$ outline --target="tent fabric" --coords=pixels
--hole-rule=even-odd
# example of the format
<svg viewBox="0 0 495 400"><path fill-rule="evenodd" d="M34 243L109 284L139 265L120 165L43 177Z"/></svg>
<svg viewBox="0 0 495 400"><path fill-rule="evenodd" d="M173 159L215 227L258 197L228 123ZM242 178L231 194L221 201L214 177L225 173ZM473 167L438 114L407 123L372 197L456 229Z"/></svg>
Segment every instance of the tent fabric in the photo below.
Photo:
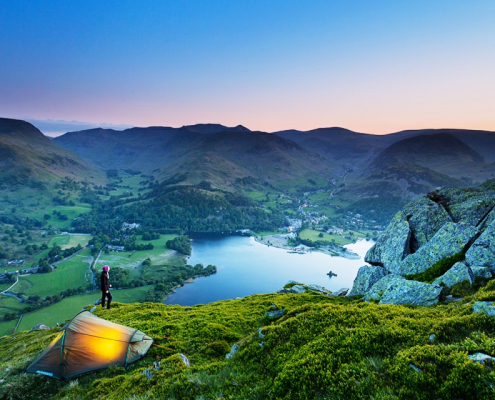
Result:
<svg viewBox="0 0 495 400"><path fill-rule="evenodd" d="M40 355L25 371L28 372L41 374L61 380L69 379L84 373L116 365L127 367L127 365L144 357L152 344L154 340L139 330L107 321L96 316L87 311L82 311L63 327L57 336Z"/></svg>

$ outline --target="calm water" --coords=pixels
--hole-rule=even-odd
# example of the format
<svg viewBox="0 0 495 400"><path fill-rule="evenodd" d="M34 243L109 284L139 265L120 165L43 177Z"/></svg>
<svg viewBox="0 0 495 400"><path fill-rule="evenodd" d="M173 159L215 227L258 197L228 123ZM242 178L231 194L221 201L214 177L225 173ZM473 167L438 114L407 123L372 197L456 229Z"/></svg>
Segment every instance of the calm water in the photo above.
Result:
<svg viewBox="0 0 495 400"><path fill-rule="evenodd" d="M178 304L187 306L262 293L270 293L279 290L290 280L311 284L319 284L332 291L345 287L351 288L358 269L365 264L363 258L369 248L373 245L372 241L363 240L345 247L361 256L360 260L349 260L339 257L332 257L323 253L315 252L304 254L292 254L284 250L260 244L251 237L234 236L193 239L192 252L188 263L192 265L199 263L205 265L212 264L217 266L217 271L215 275L195 279L194 283L187 284L180 288L166 300L165 304ZM326 275L331 270L338 276L330 278Z"/></svg>

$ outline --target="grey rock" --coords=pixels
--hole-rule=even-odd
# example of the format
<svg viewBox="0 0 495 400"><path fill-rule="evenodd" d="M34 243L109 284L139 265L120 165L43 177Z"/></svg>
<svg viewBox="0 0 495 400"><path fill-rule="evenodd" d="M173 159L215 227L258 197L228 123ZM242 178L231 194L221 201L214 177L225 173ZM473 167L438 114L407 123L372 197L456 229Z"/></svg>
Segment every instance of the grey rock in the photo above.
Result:
<svg viewBox="0 0 495 400"><path fill-rule="evenodd" d="M473 304L473 312L477 313L481 313L485 314L489 316L495 316L495 306L493 306L494 302L492 301L478 301Z"/></svg>
<svg viewBox="0 0 495 400"><path fill-rule="evenodd" d="M360 295L365 295L373 286L377 282L389 273L385 268L378 266L364 266L359 269L356 277L354 281L352 289L349 294L349 296Z"/></svg>
<svg viewBox="0 0 495 400"><path fill-rule="evenodd" d="M330 291L324 287L319 285L313 284L310 285L308 285L308 289L312 291L315 291L323 294L328 295L332 292Z"/></svg>
<svg viewBox="0 0 495 400"><path fill-rule="evenodd" d="M404 209L404 213L408 219L409 227L411 231L410 243L410 247L414 252L427 243L446 222L453 222L452 219L443 207L425 196L421 196L408 204Z"/></svg>
<svg viewBox="0 0 495 400"><path fill-rule="evenodd" d="M485 364L486 363L493 363L495 360L495 358L485 354L477 352L471 355L468 355L468 359L469 358L475 363Z"/></svg>
<svg viewBox="0 0 495 400"><path fill-rule="evenodd" d="M437 340L437 336L435 334L431 334L428 338L428 342L431 344L435 343Z"/></svg>
<svg viewBox="0 0 495 400"><path fill-rule="evenodd" d="M448 207L450 214L455 222L463 222L475 226L482 222L484 217L492 210L495 205L495 192L479 187L474 188L454 188L444 189L439 192L440 195L445 196L448 200Z"/></svg>
<svg viewBox="0 0 495 400"><path fill-rule="evenodd" d="M492 222L472 245L466 253L466 259L467 263L474 265L495 268L495 221Z"/></svg>
<svg viewBox="0 0 495 400"><path fill-rule="evenodd" d="M42 324L38 324L31 328L30 331L37 330L46 330L50 329L49 327L41 323Z"/></svg>
<svg viewBox="0 0 495 400"><path fill-rule="evenodd" d="M373 265L378 265L382 266L393 273L399 268L400 270L400 263L409 253L410 230L406 215L401 211L395 215L391 222L372 248L367 253L365 257L365 261Z"/></svg>
<svg viewBox="0 0 495 400"><path fill-rule="evenodd" d="M303 285L294 285L293 287L288 290L292 293L298 294L307 292L306 291L306 287Z"/></svg>
<svg viewBox="0 0 495 400"><path fill-rule="evenodd" d="M483 219L479 225L480 230L482 230L482 231L488 227L489 225L495 221L495 208L493 209L492 209L490 213L488 213L486 217Z"/></svg>
<svg viewBox="0 0 495 400"><path fill-rule="evenodd" d="M409 367L415 371L416 373L420 373L422 372L418 367L411 363L410 365L409 363Z"/></svg>
<svg viewBox="0 0 495 400"><path fill-rule="evenodd" d="M282 310L270 311L266 312L265 315L269 317L279 317L283 316L284 312L283 308Z"/></svg>
<svg viewBox="0 0 495 400"><path fill-rule="evenodd" d="M470 266L471 269L475 278L478 277L485 279L490 279L494 276L493 275L489 268L480 266Z"/></svg>
<svg viewBox="0 0 495 400"><path fill-rule="evenodd" d="M438 301L442 288L436 285L420 282L407 280L399 280L395 283L390 285L389 286L382 296L379 304L406 304L424 306L435 305Z"/></svg>
<svg viewBox="0 0 495 400"><path fill-rule="evenodd" d="M146 369L141 372L149 379L150 379L154 376L153 375L152 371L151 371L147 369Z"/></svg>
<svg viewBox="0 0 495 400"><path fill-rule="evenodd" d="M260 339L264 337L266 335L262 334L261 330L262 332L262 330L261 326L258 330L258 336Z"/></svg>
<svg viewBox="0 0 495 400"><path fill-rule="evenodd" d="M188 359L184 354L180 353L179 355L184 364L188 367L190 367L190 363Z"/></svg>
<svg viewBox="0 0 495 400"><path fill-rule="evenodd" d="M337 297L346 296L349 291L349 288L342 288L338 290L329 294L328 296L333 297Z"/></svg>
<svg viewBox="0 0 495 400"><path fill-rule="evenodd" d="M231 349L230 352L226 355L226 359L229 359L234 356L234 354L238 351L239 347L239 345L238 344L234 344Z"/></svg>
<svg viewBox="0 0 495 400"><path fill-rule="evenodd" d="M406 257L402 262L396 273L403 275L414 274L422 272L432 267L438 261L458 253L462 251L465 247L475 236L478 232L477 228L467 224L459 224L451 222L447 222L433 237L430 241L416 252Z"/></svg>
<svg viewBox="0 0 495 400"><path fill-rule="evenodd" d="M447 287L451 287L459 283L467 280L471 284L473 283L475 278L471 268L467 266L464 262L457 262L443 275L434 280L432 284L439 285L443 285Z"/></svg>
<svg viewBox="0 0 495 400"><path fill-rule="evenodd" d="M399 282L406 279L400 275L390 274L385 276L376 282L372 287L365 295L363 298L366 301L379 301L384 292L388 289L390 285L401 283Z"/></svg>

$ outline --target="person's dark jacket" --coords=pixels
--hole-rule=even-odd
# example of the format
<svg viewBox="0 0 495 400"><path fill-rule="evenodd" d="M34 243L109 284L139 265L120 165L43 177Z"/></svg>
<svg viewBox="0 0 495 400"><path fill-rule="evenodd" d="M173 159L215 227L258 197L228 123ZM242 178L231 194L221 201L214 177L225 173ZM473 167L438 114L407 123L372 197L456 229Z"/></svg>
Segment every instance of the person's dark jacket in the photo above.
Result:
<svg viewBox="0 0 495 400"><path fill-rule="evenodd" d="M101 291L104 292L109 291L110 289L109 281L109 277L107 273L106 272L102 272L100 277L101 283Z"/></svg>

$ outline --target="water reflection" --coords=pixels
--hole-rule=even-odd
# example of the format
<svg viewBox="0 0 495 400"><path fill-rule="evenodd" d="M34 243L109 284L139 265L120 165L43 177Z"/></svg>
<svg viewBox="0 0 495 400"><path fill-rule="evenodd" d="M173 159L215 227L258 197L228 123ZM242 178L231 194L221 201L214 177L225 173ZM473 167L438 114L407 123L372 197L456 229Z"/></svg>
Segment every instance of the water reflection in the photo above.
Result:
<svg viewBox="0 0 495 400"><path fill-rule="evenodd" d="M250 295L258 293L271 293L280 289L290 280L311 284L319 284L332 291L345 287L351 288L358 269L365 264L363 258L367 250L372 246L374 242L364 240L345 246L362 257L358 260L350 260L339 257L334 257L318 252L312 252L304 254L292 254L284 250L260 244L251 237L229 236L219 237L197 238L193 240L192 253L188 263L192 265L200 262L204 265L213 264L218 268L216 275L196 279L194 283L188 284L180 288L166 300L165 304L178 304L187 306ZM330 270L338 275L329 279L327 274Z"/></svg>

